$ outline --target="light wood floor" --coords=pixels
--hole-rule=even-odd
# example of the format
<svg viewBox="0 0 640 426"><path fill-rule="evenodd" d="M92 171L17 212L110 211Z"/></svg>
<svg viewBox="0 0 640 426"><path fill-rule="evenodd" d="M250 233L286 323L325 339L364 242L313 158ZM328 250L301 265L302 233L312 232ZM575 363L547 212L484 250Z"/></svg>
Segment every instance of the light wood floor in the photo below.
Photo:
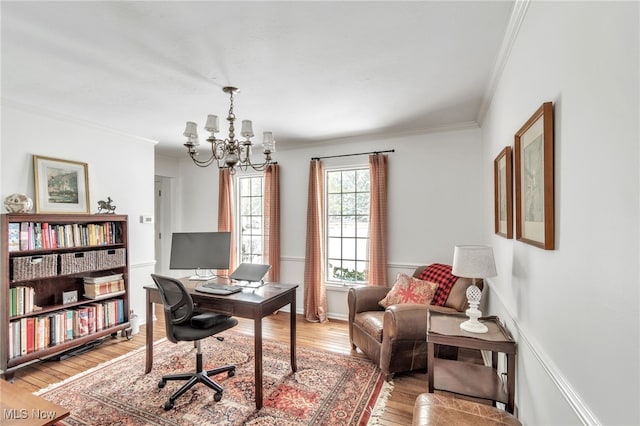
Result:
<svg viewBox="0 0 640 426"><path fill-rule="evenodd" d="M63 380L97 365L145 345L145 331L143 326L138 334L127 340L121 337L105 339L102 344L87 352L58 361L44 361L35 363L17 370L14 376L14 383L32 392ZM386 405L385 411L381 419L382 425L411 425L413 405L418 394L427 391L427 375L423 372L415 373L399 374L394 377L394 389ZM347 322L332 320L325 324L309 323L302 316L297 315L297 345L327 350L365 358L361 352L351 351L348 335ZM263 338L287 342L289 338L289 314L284 311L263 319ZM239 324L234 330L247 335L253 335L253 321L239 318ZM154 325L154 341L165 337L162 315L158 315L159 320Z"/></svg>

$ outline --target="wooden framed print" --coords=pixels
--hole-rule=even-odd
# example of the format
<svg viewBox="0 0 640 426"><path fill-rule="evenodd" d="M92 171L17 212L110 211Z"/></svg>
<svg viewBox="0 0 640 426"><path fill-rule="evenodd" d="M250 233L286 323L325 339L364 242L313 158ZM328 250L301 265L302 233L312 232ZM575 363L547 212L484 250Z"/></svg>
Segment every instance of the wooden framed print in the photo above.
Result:
<svg viewBox="0 0 640 426"><path fill-rule="evenodd" d="M552 102L545 102L532 116L515 135L515 172L516 222L516 239L523 242L548 250L554 250L554 175L553 106Z"/></svg>
<svg viewBox="0 0 640 426"><path fill-rule="evenodd" d="M90 213L89 194L88 165L84 163L33 155L34 170L35 204L37 213Z"/></svg>
<svg viewBox="0 0 640 426"><path fill-rule="evenodd" d="M509 239L513 238L513 213L512 184L513 180L512 175L512 148L507 145L494 160L494 208L495 234L502 236Z"/></svg>

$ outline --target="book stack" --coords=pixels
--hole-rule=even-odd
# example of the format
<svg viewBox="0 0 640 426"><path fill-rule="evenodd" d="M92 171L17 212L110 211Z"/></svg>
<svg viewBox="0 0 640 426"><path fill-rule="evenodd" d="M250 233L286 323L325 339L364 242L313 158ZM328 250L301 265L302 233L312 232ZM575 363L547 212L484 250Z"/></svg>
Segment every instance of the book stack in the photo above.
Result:
<svg viewBox="0 0 640 426"><path fill-rule="evenodd" d="M84 297L91 299L97 299L109 297L125 293L125 288L124 283L123 274L111 274L111 275L96 277L84 277L83 281L84 283L84 290L85 292Z"/></svg>
<svg viewBox="0 0 640 426"><path fill-rule="evenodd" d="M18 286L9 288L9 317L20 315L28 314L41 309L40 307L36 306L34 302L35 298L35 293L34 288L27 286Z"/></svg>

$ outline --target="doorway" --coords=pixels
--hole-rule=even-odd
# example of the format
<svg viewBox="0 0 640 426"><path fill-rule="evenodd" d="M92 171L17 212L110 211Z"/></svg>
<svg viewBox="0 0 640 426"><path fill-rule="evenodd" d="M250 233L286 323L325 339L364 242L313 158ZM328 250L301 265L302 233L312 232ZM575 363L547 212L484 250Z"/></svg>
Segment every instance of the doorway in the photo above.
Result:
<svg viewBox="0 0 640 426"><path fill-rule="evenodd" d="M155 175L154 184L154 216L155 214L154 229L155 259L156 259L155 268L155 273L162 275L169 275L169 261L173 214L171 207L173 205L172 200L172 195L173 179L169 177Z"/></svg>

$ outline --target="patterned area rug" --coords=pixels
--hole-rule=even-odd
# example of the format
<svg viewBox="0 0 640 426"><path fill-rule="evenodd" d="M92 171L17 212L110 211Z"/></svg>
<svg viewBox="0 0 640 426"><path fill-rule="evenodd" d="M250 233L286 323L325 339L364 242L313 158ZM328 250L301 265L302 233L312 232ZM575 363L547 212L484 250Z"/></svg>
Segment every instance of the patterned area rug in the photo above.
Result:
<svg viewBox="0 0 640 426"><path fill-rule="evenodd" d="M173 410L165 411L163 405L170 395L185 382L170 380L162 390L157 385L162 375L192 371L195 367L195 349L189 341L174 344L165 340L156 343L154 347L154 366L150 374L143 374L145 353L143 348L42 390L37 393L46 399L70 409L71 413L61 424L68 425L288 425L364 425L373 423L376 411L381 410L392 386L385 382L379 369L369 361L351 356L297 347L298 372L294 373L290 369L288 344L265 340L263 348L264 394L263 409L256 411L254 395L254 349L252 336L223 333L224 342L211 338L201 341L206 369L234 363L237 367L235 376L229 377L224 373L213 378L225 388L221 402L214 402L214 391L200 383L176 400Z"/></svg>

